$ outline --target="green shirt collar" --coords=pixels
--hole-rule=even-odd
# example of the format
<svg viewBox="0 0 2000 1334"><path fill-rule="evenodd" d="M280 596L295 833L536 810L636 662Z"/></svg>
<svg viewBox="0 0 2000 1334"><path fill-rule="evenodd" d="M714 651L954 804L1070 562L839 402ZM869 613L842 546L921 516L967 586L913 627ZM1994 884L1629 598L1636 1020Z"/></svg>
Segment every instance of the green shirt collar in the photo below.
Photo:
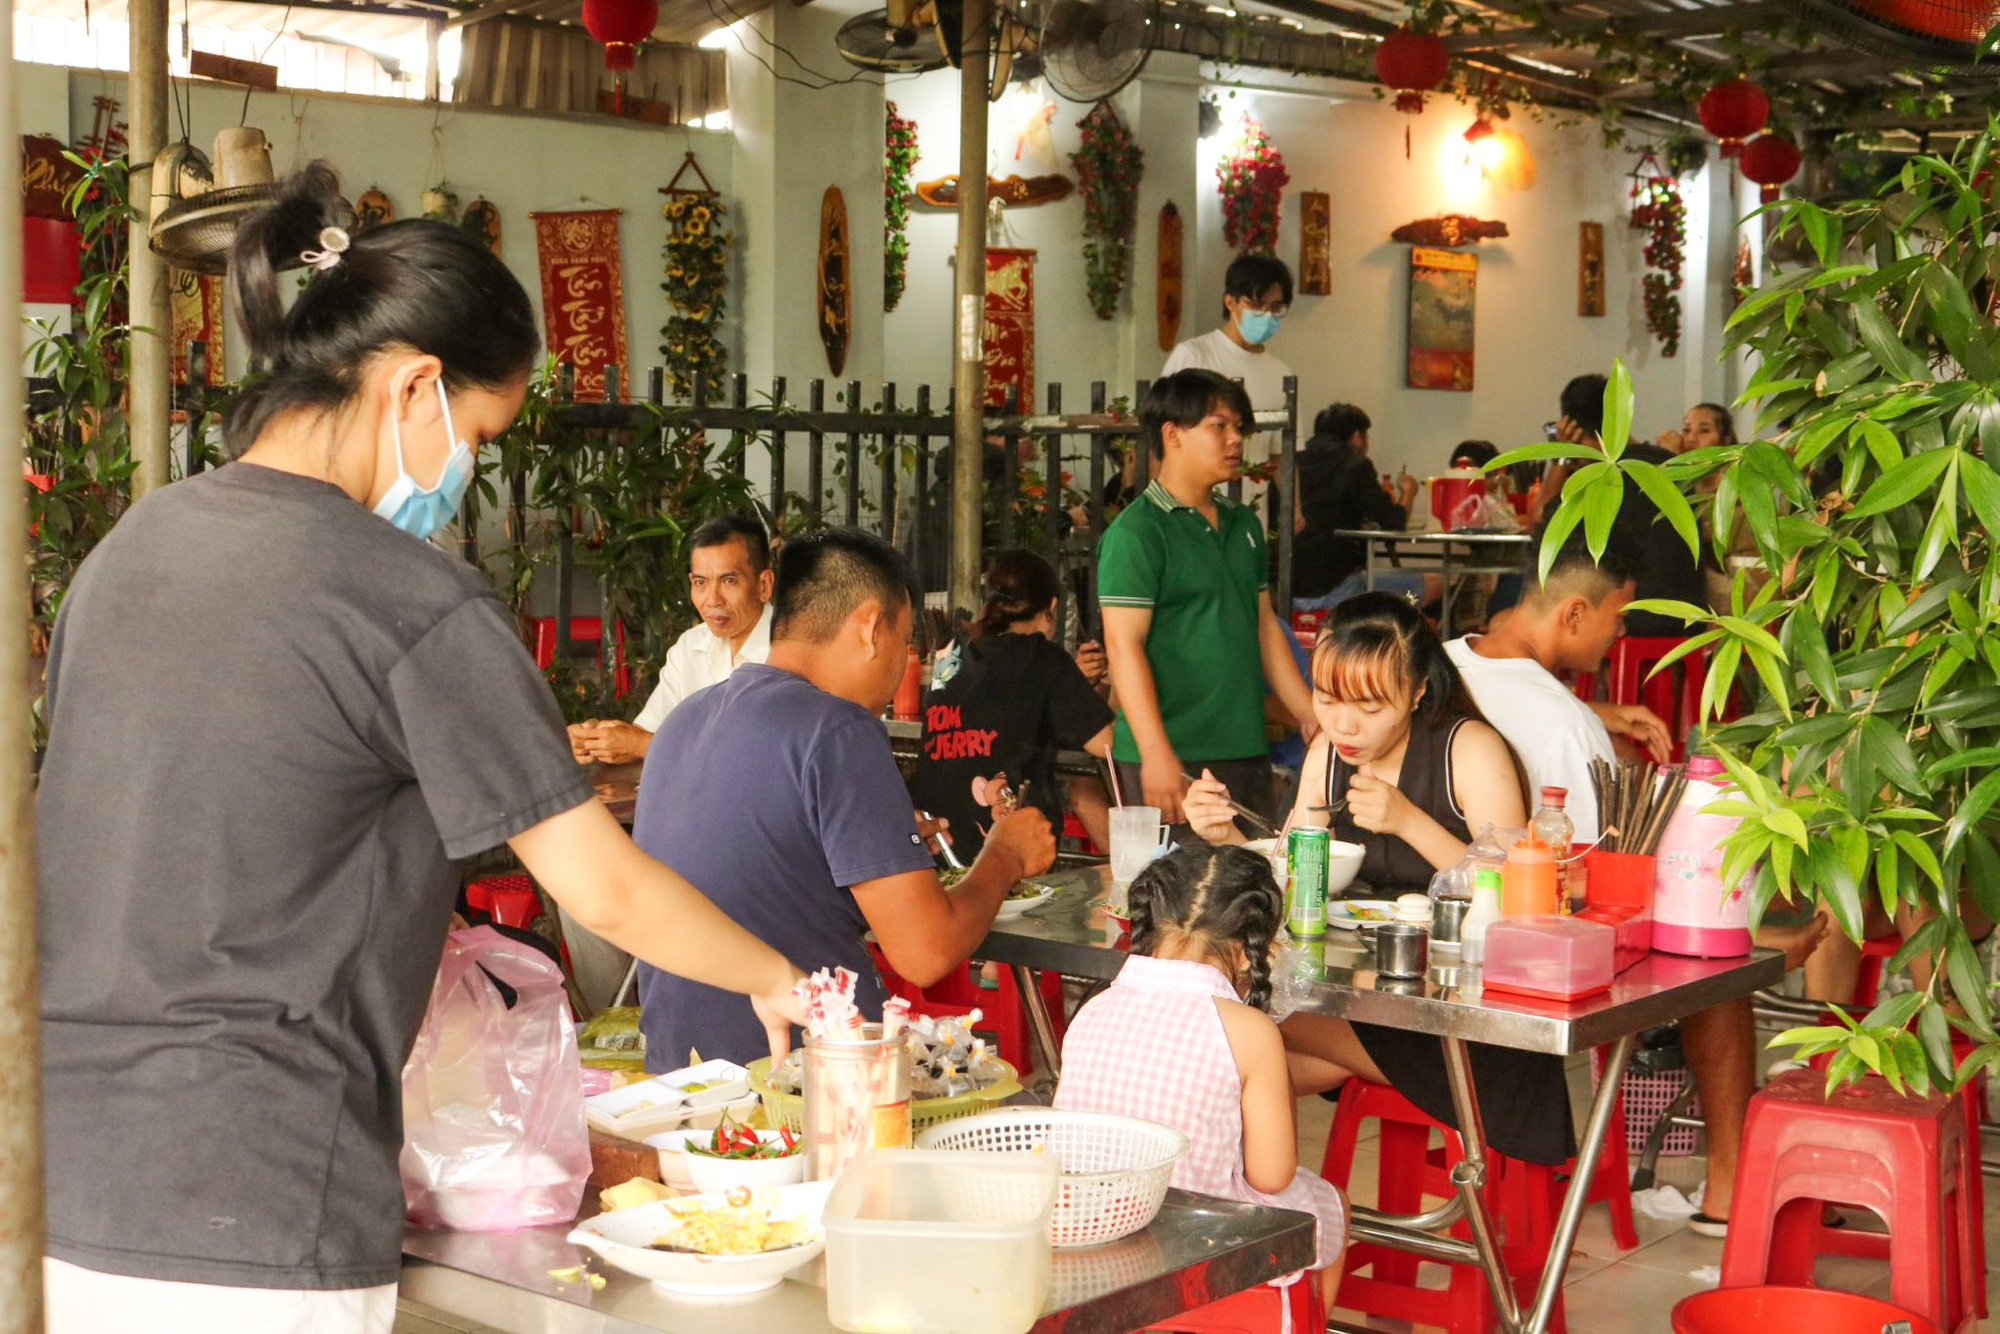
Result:
<svg viewBox="0 0 2000 1334"><path fill-rule="evenodd" d="M1147 499L1165 512L1183 511L1199 514L1196 508L1177 499L1158 479L1153 479L1144 494ZM1220 493L1213 496L1219 512L1236 507L1236 503Z"/></svg>

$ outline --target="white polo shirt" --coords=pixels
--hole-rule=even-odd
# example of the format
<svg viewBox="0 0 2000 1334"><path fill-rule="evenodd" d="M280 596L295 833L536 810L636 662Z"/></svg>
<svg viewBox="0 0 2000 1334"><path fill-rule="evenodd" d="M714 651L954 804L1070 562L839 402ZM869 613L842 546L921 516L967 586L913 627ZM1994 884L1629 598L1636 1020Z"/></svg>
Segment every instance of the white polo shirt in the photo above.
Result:
<svg viewBox="0 0 2000 1334"><path fill-rule="evenodd" d="M726 680L739 663L766 663L770 649L773 606L766 602L757 623L739 651L732 656L730 642L714 633L705 622L699 622L678 639L664 659L657 686L634 723L648 732L656 732L677 704L693 693Z"/></svg>
<svg viewBox="0 0 2000 1334"><path fill-rule="evenodd" d="M1617 760L1609 732L1593 710L1544 667L1531 658L1487 658L1473 650L1474 635L1449 641L1445 646L1477 707L1520 757L1531 787L1529 808L1536 806L1540 786L1559 786L1568 790L1567 808L1579 846L1598 837L1598 815L1589 766L1591 759Z"/></svg>

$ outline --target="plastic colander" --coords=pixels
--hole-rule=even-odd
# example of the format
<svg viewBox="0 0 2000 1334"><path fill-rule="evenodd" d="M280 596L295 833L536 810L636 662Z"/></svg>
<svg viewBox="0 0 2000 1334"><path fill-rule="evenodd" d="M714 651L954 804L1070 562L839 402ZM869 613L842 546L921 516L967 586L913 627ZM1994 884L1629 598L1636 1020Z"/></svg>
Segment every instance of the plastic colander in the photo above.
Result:
<svg viewBox="0 0 2000 1334"><path fill-rule="evenodd" d="M1049 1239L1056 1248L1092 1246L1125 1237L1150 1223L1159 1209L1176 1165L1190 1148L1186 1135L1170 1127L1132 1117L1041 1108L1008 1108L938 1124L917 1137L917 1148L1051 1154L1061 1164L1062 1176L1049 1227Z"/></svg>

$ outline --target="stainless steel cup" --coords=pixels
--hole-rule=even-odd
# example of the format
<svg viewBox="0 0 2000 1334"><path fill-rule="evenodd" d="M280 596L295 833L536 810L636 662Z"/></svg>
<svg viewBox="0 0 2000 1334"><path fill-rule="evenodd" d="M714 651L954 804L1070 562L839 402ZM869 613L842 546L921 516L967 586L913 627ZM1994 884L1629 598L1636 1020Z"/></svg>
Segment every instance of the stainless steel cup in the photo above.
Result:
<svg viewBox="0 0 2000 1334"><path fill-rule="evenodd" d="M1470 898L1451 896L1441 896L1433 900L1431 931L1432 940L1438 944L1458 944L1461 938L1461 925L1471 906Z"/></svg>
<svg viewBox="0 0 2000 1334"><path fill-rule="evenodd" d="M1380 976L1395 978L1421 978L1428 967L1429 933L1419 926L1401 923L1385 923L1378 928L1375 939L1376 969Z"/></svg>

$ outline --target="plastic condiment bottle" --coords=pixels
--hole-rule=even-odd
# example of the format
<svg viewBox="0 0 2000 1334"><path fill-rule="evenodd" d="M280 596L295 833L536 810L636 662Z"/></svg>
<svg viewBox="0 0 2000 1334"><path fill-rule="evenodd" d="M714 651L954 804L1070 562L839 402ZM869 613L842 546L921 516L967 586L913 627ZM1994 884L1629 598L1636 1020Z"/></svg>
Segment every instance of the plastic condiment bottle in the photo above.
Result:
<svg viewBox="0 0 2000 1334"><path fill-rule="evenodd" d="M1565 811L1567 790L1558 786L1545 786L1540 789L1541 806L1534 814L1530 827L1534 836L1547 844L1555 861L1556 877L1556 912L1569 912L1572 897L1580 897L1580 885L1572 884L1572 865L1568 860L1572 854L1574 839L1574 824Z"/></svg>
<svg viewBox="0 0 2000 1334"><path fill-rule="evenodd" d="M1556 911L1557 891L1556 864L1549 845L1531 833L1511 846L1501 873L1502 887L1502 915L1508 917L1527 915L1553 915Z"/></svg>
<svg viewBox="0 0 2000 1334"><path fill-rule="evenodd" d="M1501 918L1502 873L1489 867L1477 867L1473 873L1472 903L1460 925L1460 961L1470 965L1482 963L1485 937L1489 924Z"/></svg>
<svg viewBox="0 0 2000 1334"><path fill-rule="evenodd" d="M893 698L892 709L894 717L899 720L914 720L919 717L922 692L922 665L915 648L911 647L907 651L908 655L902 680Z"/></svg>
<svg viewBox="0 0 2000 1334"><path fill-rule="evenodd" d="M1734 957L1749 953L1753 943L1748 924L1748 905L1740 884L1725 889L1721 880L1722 842L1741 823L1737 816L1703 814L1701 810L1728 791L1721 762L1707 755L1688 760L1686 788L1659 840L1655 855L1653 948L1662 952L1699 957Z"/></svg>

